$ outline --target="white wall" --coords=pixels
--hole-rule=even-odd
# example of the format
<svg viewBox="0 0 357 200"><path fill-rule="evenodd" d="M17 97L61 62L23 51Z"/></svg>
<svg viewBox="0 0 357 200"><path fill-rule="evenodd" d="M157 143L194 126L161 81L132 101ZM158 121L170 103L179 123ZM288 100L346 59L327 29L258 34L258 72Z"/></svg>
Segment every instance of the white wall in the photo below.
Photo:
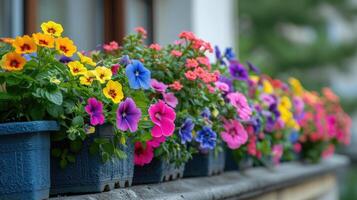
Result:
<svg viewBox="0 0 357 200"><path fill-rule="evenodd" d="M155 32L154 40L160 44L167 44L172 42L177 39L177 36L180 32L185 30L194 32L198 36L205 40L210 42L214 45L218 45L223 48L228 47L236 47L235 39L236 35L235 33L236 29L234 19L235 9L237 1L233 0L154 0L154 34Z"/></svg>

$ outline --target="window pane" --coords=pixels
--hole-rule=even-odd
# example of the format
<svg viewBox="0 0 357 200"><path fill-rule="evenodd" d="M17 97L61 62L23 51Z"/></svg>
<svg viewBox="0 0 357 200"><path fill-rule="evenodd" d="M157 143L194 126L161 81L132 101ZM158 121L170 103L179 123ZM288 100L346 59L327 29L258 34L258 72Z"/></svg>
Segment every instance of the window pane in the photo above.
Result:
<svg viewBox="0 0 357 200"><path fill-rule="evenodd" d="M0 37L15 37L23 34L23 1L21 0L0 0Z"/></svg>
<svg viewBox="0 0 357 200"><path fill-rule="evenodd" d="M39 0L38 17L37 21L39 28L41 23L47 21L51 20L62 24L64 28L64 35L69 37L74 41L78 48L78 50L92 50L98 45L103 43L104 39L103 10L103 2L100 0L60 0L62 1L54 0Z"/></svg>

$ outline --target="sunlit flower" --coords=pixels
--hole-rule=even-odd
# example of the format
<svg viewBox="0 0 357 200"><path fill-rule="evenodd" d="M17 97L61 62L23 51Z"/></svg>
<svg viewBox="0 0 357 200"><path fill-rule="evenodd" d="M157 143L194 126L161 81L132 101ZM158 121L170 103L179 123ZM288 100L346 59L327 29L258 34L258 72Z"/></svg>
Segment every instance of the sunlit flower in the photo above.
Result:
<svg viewBox="0 0 357 200"><path fill-rule="evenodd" d="M108 80L111 80L112 74L112 73L111 69L104 67L100 66L95 68L95 74L98 81L103 84L104 83Z"/></svg>
<svg viewBox="0 0 357 200"><path fill-rule="evenodd" d="M96 66L96 64L90 57L86 56L79 52L77 52L77 54L80 59L81 63L90 65L92 66Z"/></svg>
<svg viewBox="0 0 357 200"><path fill-rule="evenodd" d="M22 55L15 53L17 52L10 52L3 56L1 63L1 67L6 70L9 71L18 71L22 70L24 66L26 63L26 59L21 56Z"/></svg>
<svg viewBox="0 0 357 200"><path fill-rule="evenodd" d="M56 49L62 54L68 57L72 57L73 54L77 51L77 47L74 44L72 40L71 40L67 37L63 38L60 38L56 39Z"/></svg>
<svg viewBox="0 0 357 200"><path fill-rule="evenodd" d="M15 49L15 52L19 54L22 54L33 53L37 51L37 47L36 44L32 38L27 35L26 35L22 37L16 37L16 38L12 44Z"/></svg>
<svg viewBox="0 0 357 200"><path fill-rule="evenodd" d="M51 35L47 35L42 33L35 33L32 35L35 42L38 46L46 47L49 48L53 48L54 46L54 41L55 41L53 37Z"/></svg>
<svg viewBox="0 0 357 200"><path fill-rule="evenodd" d="M87 70L84 66L83 64L78 61L72 61L67 64L70 69L72 75L76 76L85 74L87 71Z"/></svg>
<svg viewBox="0 0 357 200"><path fill-rule="evenodd" d="M47 21L49 22L43 23L41 24L41 28L44 33L50 35L56 36L57 37L61 36L62 32L63 32L63 28L61 24L56 23L52 21Z"/></svg>
<svg viewBox="0 0 357 200"><path fill-rule="evenodd" d="M123 91L122 90L122 86L119 82L115 81L109 80L106 86L103 90L103 94L108 98L112 100L115 103L119 103L124 97Z"/></svg>
<svg viewBox="0 0 357 200"><path fill-rule="evenodd" d="M80 84L89 86L89 84L90 86L95 79L96 77L96 74L94 70L89 70L85 72L79 79L80 80Z"/></svg>

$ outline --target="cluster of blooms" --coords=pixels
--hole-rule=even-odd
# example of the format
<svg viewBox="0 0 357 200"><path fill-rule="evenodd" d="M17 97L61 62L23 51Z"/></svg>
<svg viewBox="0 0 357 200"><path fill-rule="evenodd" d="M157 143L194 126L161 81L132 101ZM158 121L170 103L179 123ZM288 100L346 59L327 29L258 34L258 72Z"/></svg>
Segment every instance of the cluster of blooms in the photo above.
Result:
<svg viewBox="0 0 357 200"><path fill-rule="evenodd" d="M343 112L337 96L329 89L324 89L321 96L317 93L305 90L297 79L290 78L288 84L260 73L259 69L250 63L241 64L230 47L223 53L215 47L216 62L212 64L206 55L214 51L209 43L197 37L191 32L182 32L173 44L162 47L158 44L144 45L147 33L142 27L136 28L136 33L125 37L122 46L114 41L103 45L101 51L79 52L71 39L62 36L63 29L61 25L51 21L41 25L43 33L3 40L11 45L12 50L2 56L1 67L5 73L21 72L27 64L29 69L36 67L29 60L45 56L45 63L54 60L63 63L55 65L64 73L50 77L50 82L58 86L58 91L63 101L57 102L55 96L36 90L36 95L45 97L56 104L57 116L53 111L49 111L67 130L67 138L72 141L84 140L88 134L94 133L97 126L108 124L112 125L116 139L110 142L98 140L98 145L106 158L110 154L121 156L120 149L106 152L105 145L116 146L115 141L125 144L128 138L135 143L135 164L140 166L150 163L154 157L161 157L171 162L182 163L188 161L191 152L222 151L223 141L231 151L238 151L240 155L249 156L264 163L269 157L274 164L278 164L281 160L291 160L298 154L312 160L311 155L326 156L332 153L336 144L349 144L351 120L348 115ZM43 53L51 48L55 55L47 56ZM77 59L73 58L76 52Z"/></svg>

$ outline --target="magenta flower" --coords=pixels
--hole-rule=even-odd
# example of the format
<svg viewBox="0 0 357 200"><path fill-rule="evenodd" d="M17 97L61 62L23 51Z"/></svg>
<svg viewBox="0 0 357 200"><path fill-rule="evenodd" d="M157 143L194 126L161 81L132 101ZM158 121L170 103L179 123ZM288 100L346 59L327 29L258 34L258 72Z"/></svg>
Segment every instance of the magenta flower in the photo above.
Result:
<svg viewBox="0 0 357 200"><path fill-rule="evenodd" d="M92 97L87 100L87 104L85 107L85 111L89 114L90 118L90 122L92 126L100 125L104 124L105 118L103 112L103 106L102 102L98 101L97 99Z"/></svg>
<svg viewBox="0 0 357 200"><path fill-rule="evenodd" d="M167 104L173 108L175 108L178 103L178 101L174 94L171 92L169 93L163 93L163 96L164 100L166 103Z"/></svg>
<svg viewBox="0 0 357 200"><path fill-rule="evenodd" d="M137 131L138 125L139 120L140 122L141 115L141 111L138 107L137 109L135 102L130 98L126 98L126 100L120 103L117 112L117 127L119 130L126 131L129 129L130 132L134 132Z"/></svg>
<svg viewBox="0 0 357 200"><path fill-rule="evenodd" d="M155 125L154 126L151 131L151 133L153 137L170 136L173 134L175 127L174 121L176 117L176 114L174 110L170 107L163 102L165 101L159 100L159 102L150 106L148 111L149 113L150 118Z"/></svg>
<svg viewBox="0 0 357 200"><path fill-rule="evenodd" d="M165 92L168 86L165 84L156 80L157 79L151 79L151 87L156 91L161 93Z"/></svg>
<svg viewBox="0 0 357 200"><path fill-rule="evenodd" d="M152 146L148 143L145 146L145 148L140 142L136 142L135 144L134 157L134 164L140 166L142 166L146 164L149 164L152 160L154 156L154 151Z"/></svg>
<svg viewBox="0 0 357 200"><path fill-rule="evenodd" d="M274 165L278 165L280 162L281 158L283 154L283 145L281 144L277 144L273 146L272 149L272 153L273 159L272 157Z"/></svg>
<svg viewBox="0 0 357 200"><path fill-rule="evenodd" d="M224 122L224 129L225 129L221 134L222 139L226 142L228 147L231 149L236 149L247 142L248 138L248 134L244 127L243 126L238 120L234 119L235 120L228 120Z"/></svg>
<svg viewBox="0 0 357 200"><path fill-rule="evenodd" d="M242 120L249 120L252 113L252 111L247 101L246 97L242 94L238 92L232 92L227 95L227 97L229 101L236 109L239 116Z"/></svg>
<svg viewBox="0 0 357 200"><path fill-rule="evenodd" d="M165 136L160 136L162 137L153 137L151 140L147 141L147 144L151 145L150 146L154 148L158 148L159 147L161 143L165 142L166 138Z"/></svg>

